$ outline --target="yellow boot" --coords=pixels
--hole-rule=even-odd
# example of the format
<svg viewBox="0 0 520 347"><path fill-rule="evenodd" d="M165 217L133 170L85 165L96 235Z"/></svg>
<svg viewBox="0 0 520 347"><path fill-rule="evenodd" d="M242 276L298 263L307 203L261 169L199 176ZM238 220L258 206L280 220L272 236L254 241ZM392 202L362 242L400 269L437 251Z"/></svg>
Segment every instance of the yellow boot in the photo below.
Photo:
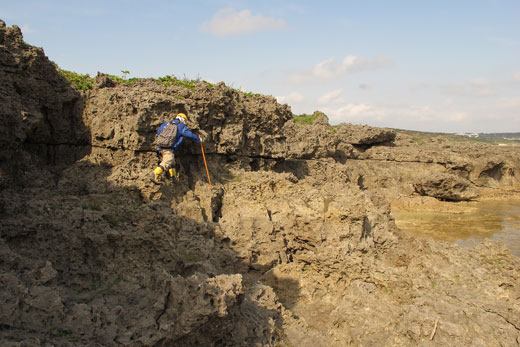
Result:
<svg viewBox="0 0 520 347"><path fill-rule="evenodd" d="M179 174L176 170L175 168L171 168L170 170L169 168L169 174L172 180L176 181L176 183L179 179Z"/></svg>
<svg viewBox="0 0 520 347"><path fill-rule="evenodd" d="M161 175L162 175L163 171L164 171L162 167L159 166L153 171L151 179L154 183L159 184L159 180Z"/></svg>

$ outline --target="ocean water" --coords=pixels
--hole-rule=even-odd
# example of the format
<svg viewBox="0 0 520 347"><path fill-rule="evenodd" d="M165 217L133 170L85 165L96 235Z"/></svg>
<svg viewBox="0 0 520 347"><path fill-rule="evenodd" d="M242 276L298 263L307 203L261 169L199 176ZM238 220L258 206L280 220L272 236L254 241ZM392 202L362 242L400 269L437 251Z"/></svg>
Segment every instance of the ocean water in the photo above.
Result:
<svg viewBox="0 0 520 347"><path fill-rule="evenodd" d="M463 213L429 212L417 212L399 211L393 213L397 226L410 236L415 237L427 237L454 242L463 247L472 247L486 238L504 242L512 253L520 258L520 200L509 200L507 201L488 201L471 203L472 211Z"/></svg>

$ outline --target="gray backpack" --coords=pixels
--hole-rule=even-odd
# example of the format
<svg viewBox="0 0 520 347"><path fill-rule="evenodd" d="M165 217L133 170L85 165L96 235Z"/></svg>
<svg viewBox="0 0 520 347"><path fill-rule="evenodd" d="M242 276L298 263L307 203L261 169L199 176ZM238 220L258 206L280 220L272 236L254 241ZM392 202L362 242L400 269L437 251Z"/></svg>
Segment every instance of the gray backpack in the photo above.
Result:
<svg viewBox="0 0 520 347"><path fill-rule="evenodd" d="M176 138L177 130L177 126L174 122L169 122L163 129L159 134L157 137L156 141L157 145L163 148L168 148L172 146L173 145Z"/></svg>

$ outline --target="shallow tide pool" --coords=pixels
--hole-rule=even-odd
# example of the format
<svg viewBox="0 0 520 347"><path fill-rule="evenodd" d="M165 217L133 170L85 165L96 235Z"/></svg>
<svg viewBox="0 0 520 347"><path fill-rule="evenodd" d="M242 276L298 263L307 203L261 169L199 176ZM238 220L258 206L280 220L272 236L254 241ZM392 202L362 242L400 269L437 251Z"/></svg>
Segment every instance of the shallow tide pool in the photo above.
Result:
<svg viewBox="0 0 520 347"><path fill-rule="evenodd" d="M471 247L479 243L485 238L504 242L508 247L511 253L520 257L520 200L509 200L507 201L488 201L471 203L472 211L463 213L429 212L394 211L392 214L396 221L397 226L410 236L415 237L428 237L455 242L464 247Z"/></svg>

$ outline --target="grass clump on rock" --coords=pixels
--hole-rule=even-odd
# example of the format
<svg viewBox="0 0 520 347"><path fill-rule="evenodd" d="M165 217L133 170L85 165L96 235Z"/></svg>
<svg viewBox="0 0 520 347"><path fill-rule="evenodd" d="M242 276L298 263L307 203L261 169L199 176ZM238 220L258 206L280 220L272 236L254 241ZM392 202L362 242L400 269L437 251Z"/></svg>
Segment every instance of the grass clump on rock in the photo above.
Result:
<svg viewBox="0 0 520 347"><path fill-rule="evenodd" d="M178 86L194 90L197 83L201 82L205 83L211 87L213 87L213 84L209 82L202 80L199 78L191 80L187 79L186 77L182 79L180 79L173 75L168 75L161 77L157 78L157 81L162 84L163 84L164 87L174 86Z"/></svg>
<svg viewBox="0 0 520 347"><path fill-rule="evenodd" d="M89 74L82 74L75 72L62 69L57 66L56 65L56 69L61 76L65 78L68 82L78 90L82 90L84 91L89 90L93 88L94 80ZM122 70L122 77L110 74L106 74L109 78L118 83L122 83L131 84L135 83L140 79L134 77L130 78L126 78L129 71Z"/></svg>
<svg viewBox="0 0 520 347"><path fill-rule="evenodd" d="M77 89L80 90L88 90L92 89L93 84L94 80L89 74L81 74L74 72L62 69L58 67L57 68L58 73L63 77Z"/></svg>
<svg viewBox="0 0 520 347"><path fill-rule="evenodd" d="M315 111L314 113L310 115L308 114L294 115L294 119L295 123L310 125L312 125L318 118L323 117L327 118L326 117L324 113L319 111Z"/></svg>
<svg viewBox="0 0 520 347"><path fill-rule="evenodd" d="M303 114L301 115L294 115L294 119L295 123L303 124L312 125L314 121L317 117L313 115Z"/></svg>

